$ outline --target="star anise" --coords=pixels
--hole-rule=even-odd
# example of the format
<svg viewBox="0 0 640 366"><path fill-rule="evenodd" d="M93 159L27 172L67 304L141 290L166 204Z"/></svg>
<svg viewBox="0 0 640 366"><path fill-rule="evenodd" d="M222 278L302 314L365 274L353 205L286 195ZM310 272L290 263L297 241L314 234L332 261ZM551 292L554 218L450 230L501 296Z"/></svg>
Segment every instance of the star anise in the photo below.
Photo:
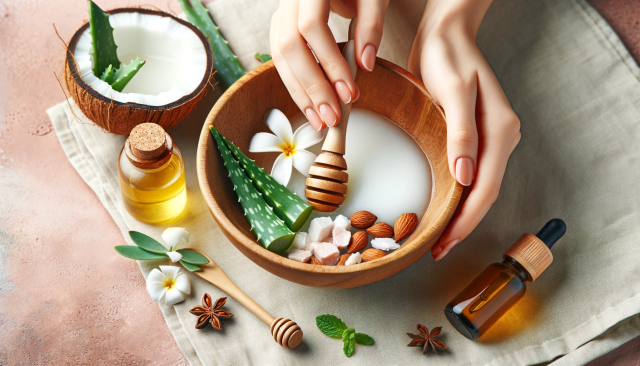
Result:
<svg viewBox="0 0 640 366"><path fill-rule="evenodd" d="M192 314L199 316L196 325L196 329L203 329L210 323L213 328L219 331L222 330L219 317L227 319L233 317L233 314L222 308L226 301L226 297L219 298L213 306L210 294L205 293L203 300L203 306L197 306L189 311Z"/></svg>
<svg viewBox="0 0 640 366"><path fill-rule="evenodd" d="M417 335L410 333L406 333L409 337L413 338L411 342L407 345L410 347L423 347L423 355L426 350L428 345L430 345L434 353L437 353L436 346L444 350L448 350L447 346L440 340L433 338L440 334L442 327L433 328L431 332L424 325L418 324L417 329L421 335Z"/></svg>

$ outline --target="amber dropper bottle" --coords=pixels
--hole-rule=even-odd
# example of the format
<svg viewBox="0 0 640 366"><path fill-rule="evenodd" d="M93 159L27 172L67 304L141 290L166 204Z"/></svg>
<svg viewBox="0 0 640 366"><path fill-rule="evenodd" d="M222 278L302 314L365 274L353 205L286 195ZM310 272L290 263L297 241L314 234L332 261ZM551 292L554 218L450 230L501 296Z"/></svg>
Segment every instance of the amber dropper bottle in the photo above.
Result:
<svg viewBox="0 0 640 366"><path fill-rule="evenodd" d="M179 215L186 205L187 197L184 163L181 152L161 126L153 123L142 123L133 128L120 154L118 164L120 186L125 208L131 216L140 221L148 223L162 223L173 219Z"/></svg>
<svg viewBox="0 0 640 366"><path fill-rule="evenodd" d="M560 219L551 219L535 236L526 232L503 254L503 261L491 264L468 286L451 301L445 308L445 315L452 325L462 334L471 340L475 340L481 336L523 296L526 288L525 282L535 280L551 263L553 259L550 249L566 232L566 224Z"/></svg>

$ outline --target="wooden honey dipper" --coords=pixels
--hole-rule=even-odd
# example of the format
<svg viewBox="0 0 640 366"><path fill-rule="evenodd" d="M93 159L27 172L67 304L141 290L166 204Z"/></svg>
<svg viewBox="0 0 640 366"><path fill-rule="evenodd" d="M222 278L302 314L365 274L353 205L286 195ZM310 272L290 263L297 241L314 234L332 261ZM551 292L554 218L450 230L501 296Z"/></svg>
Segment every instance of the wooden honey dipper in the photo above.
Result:
<svg viewBox="0 0 640 366"><path fill-rule="evenodd" d="M275 318L267 312L235 285L215 262L205 254L198 250L190 248L185 248L203 254L210 262L205 265L199 265L203 271L192 272L222 290L254 314L268 326L275 341L280 345L288 349L297 347L301 343L303 336L303 332L296 322L286 318Z"/></svg>
<svg viewBox="0 0 640 366"><path fill-rule="evenodd" d="M309 203L317 210L323 212L334 212L343 202L347 191L348 173L345 172L347 164L344 158L347 127L352 103L345 104L338 98L341 114L340 122L335 127L329 127L328 132L322 147L322 152L315 160L316 164L309 169L309 176L306 180L306 186L305 193ZM355 56L355 48L354 37L356 21L356 16L350 22L348 40L344 47L342 52L351 70L352 75L355 79L357 67Z"/></svg>

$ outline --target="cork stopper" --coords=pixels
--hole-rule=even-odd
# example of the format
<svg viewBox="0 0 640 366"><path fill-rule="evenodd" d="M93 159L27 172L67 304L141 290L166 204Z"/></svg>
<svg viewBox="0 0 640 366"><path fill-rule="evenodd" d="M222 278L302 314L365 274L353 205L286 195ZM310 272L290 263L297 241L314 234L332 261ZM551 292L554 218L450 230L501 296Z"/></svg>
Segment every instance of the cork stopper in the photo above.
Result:
<svg viewBox="0 0 640 366"><path fill-rule="evenodd" d="M125 152L127 157L134 166L143 169L153 169L158 168L167 163L171 159L173 145L172 140L162 127L154 123L142 123L133 128L125 144Z"/></svg>
<svg viewBox="0 0 640 366"><path fill-rule="evenodd" d="M535 281L539 276L553 261L553 256L550 250L545 243L533 234L525 233L504 253L504 255L512 258L518 262L529 274L532 280Z"/></svg>

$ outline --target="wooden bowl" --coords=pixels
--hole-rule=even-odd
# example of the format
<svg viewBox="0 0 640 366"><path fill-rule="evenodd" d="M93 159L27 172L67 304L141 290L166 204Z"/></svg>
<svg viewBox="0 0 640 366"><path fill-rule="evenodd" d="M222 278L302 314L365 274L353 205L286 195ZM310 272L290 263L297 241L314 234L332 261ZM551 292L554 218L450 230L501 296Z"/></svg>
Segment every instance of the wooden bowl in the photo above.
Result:
<svg viewBox="0 0 640 366"><path fill-rule="evenodd" d="M297 262L270 252L257 243L244 216L225 167L209 130L211 125L235 144L252 159L258 157L247 152L251 138L255 133L268 131L263 122L264 113L273 108L278 108L289 117L299 112L271 61L256 68L234 84L222 95L209 114L203 127L199 142L197 158L197 170L200 187L211 213L228 239L246 256L261 267L274 274L290 281L309 286L331 288L347 288L365 285L384 279L404 269L425 254L437 241L452 217L461 195L462 187L452 177L449 171L446 150L446 124L442 111L433 101L421 81L407 71L388 61L377 59L373 73L359 72L356 79L361 91L361 96L354 106L371 110L386 117L412 135L429 159L433 173L433 188L431 202L415 232L398 250L374 261L348 266L322 266Z"/></svg>

